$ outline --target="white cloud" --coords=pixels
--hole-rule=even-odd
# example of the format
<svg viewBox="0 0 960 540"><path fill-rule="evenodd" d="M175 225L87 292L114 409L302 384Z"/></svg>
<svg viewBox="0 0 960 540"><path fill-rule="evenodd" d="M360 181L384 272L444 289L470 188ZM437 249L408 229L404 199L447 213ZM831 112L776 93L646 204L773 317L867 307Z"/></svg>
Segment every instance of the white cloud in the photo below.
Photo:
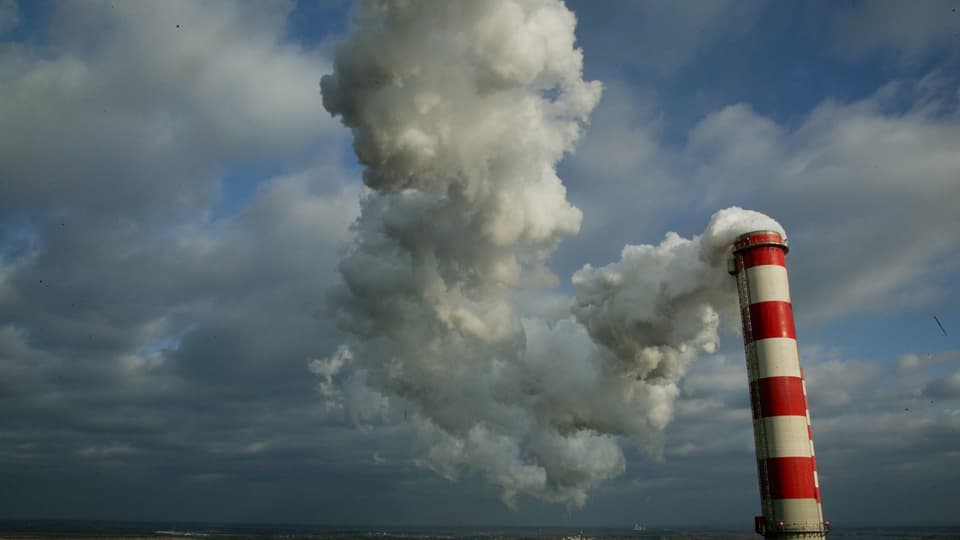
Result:
<svg viewBox="0 0 960 540"><path fill-rule="evenodd" d="M923 355L914 353L908 353L900 356L897 360L897 370L901 375L905 375L928 369L932 367L955 361L960 357L960 351L952 350L935 354L931 353Z"/></svg>
<svg viewBox="0 0 960 540"><path fill-rule="evenodd" d="M0 158L6 165L4 174L17 180L6 185L0 209L81 206L115 212L141 212L145 206L162 214L202 209L220 194L216 176L226 157L240 162L294 156L327 135L330 140L335 124L321 108L318 83L330 63L318 54L285 41L286 5L219 2L91 2L57 4L56 22L48 44L16 43L0 48L0 77L5 89L0 108L0 124L16 129L17 136L0 138Z"/></svg>
<svg viewBox="0 0 960 540"><path fill-rule="evenodd" d="M773 216L787 227L794 254L788 261L799 315L802 321L825 320L868 310L931 305L946 291L945 280L959 269L960 237L946 232L960 229L960 215L955 210L960 197L960 121L955 93L957 81L935 72L921 80L888 84L866 99L846 103L828 99L789 125L759 114L746 104L732 104L708 115L688 132L686 144L678 150L657 138L657 113L603 117L603 106L593 128L601 133L588 132L583 152L573 156L574 186L615 182L616 190L572 188L573 200L584 207L586 227L574 244L589 252L624 237L618 230L628 226L631 237L661 227L675 215L707 214L719 207L738 205L755 208ZM618 156L598 154L591 144L602 146L608 134L641 147L639 153L619 161L623 169L612 172L603 162L618 160ZM593 213L601 213L604 226L594 229L589 226Z"/></svg>

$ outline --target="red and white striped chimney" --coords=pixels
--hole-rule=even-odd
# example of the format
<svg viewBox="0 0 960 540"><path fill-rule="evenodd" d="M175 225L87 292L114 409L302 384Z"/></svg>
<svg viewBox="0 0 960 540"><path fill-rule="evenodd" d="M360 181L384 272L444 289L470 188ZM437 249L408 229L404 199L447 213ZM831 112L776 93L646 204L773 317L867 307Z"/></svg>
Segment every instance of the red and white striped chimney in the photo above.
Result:
<svg viewBox="0 0 960 540"><path fill-rule="evenodd" d="M828 525L823 519L805 382L799 359L785 260L788 247L778 232L756 231L740 235L734 243L734 253L730 271L737 278L749 381L763 515L755 519L756 530L766 538L787 539L825 538Z"/></svg>

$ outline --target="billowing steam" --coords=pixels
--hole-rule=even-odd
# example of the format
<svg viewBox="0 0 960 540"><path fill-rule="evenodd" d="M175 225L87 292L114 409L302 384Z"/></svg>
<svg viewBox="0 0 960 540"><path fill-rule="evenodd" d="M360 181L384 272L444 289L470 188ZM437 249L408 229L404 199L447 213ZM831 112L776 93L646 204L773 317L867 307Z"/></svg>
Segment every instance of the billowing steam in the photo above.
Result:
<svg viewBox="0 0 960 540"><path fill-rule="evenodd" d="M715 214L704 234L691 240L670 233L659 246L626 246L621 261L602 268L584 267L572 277L577 293L569 316L552 322L517 317L512 300L519 289L552 284L555 279L542 263L564 237L578 231L582 213L569 204L554 165L572 149L601 94L601 84L582 80L582 52L574 46L575 16L556 0L451 2L399 1L362 2L355 17L356 30L336 52L334 73L321 80L324 106L353 130L354 146L368 187L355 228L355 242L339 265L344 285L331 294L339 323L354 339L331 356L310 363L328 409L367 426L409 416L426 448L422 462L450 479L464 473L480 474L499 488L510 506L520 494L581 507L591 486L624 470L621 438L630 437L652 454L657 454L660 434L671 418L679 378L698 351L714 351L718 337L718 311L736 302L734 289L722 267L731 240L743 230L781 228L763 215L732 208Z"/></svg>

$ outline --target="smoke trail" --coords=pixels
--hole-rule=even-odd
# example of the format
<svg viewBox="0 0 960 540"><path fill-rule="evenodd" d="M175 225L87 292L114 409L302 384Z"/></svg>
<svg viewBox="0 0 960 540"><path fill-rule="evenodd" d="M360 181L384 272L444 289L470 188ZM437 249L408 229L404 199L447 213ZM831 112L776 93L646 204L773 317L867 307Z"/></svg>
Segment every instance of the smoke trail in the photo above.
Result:
<svg viewBox="0 0 960 540"><path fill-rule="evenodd" d="M355 17L356 30L336 51L334 73L321 80L324 106L351 128L367 191L354 230L356 240L339 265L344 285L331 294L340 326L354 336L349 346L310 364L328 407L363 425L387 420L399 405L411 410L426 451L423 463L450 479L465 472L478 473L500 488L509 506L520 494L582 507L592 486L623 471L625 464L619 438L631 435L646 450L656 454L659 434L671 419L677 380L698 350L713 351L717 341L717 305L736 301L722 268L723 254L743 220L765 219L758 214L732 209L716 214L704 235L688 241L670 233L660 246L627 246L620 262L598 269L587 266L573 276L576 296L570 316L555 323L516 317L511 297L520 288L550 284L552 275L542 263L562 238L578 231L582 213L568 203L554 164L574 145L602 90L599 83L582 80L582 52L574 47L575 17L558 1L423 2L374 0L362 3Z"/></svg>

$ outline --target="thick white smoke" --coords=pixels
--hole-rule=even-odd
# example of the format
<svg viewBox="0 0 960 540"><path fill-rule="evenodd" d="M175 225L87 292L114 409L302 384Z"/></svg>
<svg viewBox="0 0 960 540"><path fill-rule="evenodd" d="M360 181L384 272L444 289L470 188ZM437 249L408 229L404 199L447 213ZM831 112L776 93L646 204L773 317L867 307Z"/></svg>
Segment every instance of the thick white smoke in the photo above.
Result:
<svg viewBox="0 0 960 540"><path fill-rule="evenodd" d="M575 17L557 0L491 0L471 2L399 1L362 2L355 17L356 31L337 49L334 73L321 80L324 106L353 130L354 146L368 187L355 228L355 242L340 264L343 286L331 295L340 324L354 339L330 357L310 362L329 409L365 425L398 418L397 409L408 410L426 448L422 463L449 478L476 472L501 489L508 505L520 494L581 507L591 486L624 470L620 438L630 436L651 453L657 453L659 435L671 419L678 379L698 351L714 351L718 337L718 310L737 299L723 267L730 242L740 231L781 227L763 215L732 208L716 214L704 234L689 241L671 233L659 246L627 246L620 262L601 268L584 267L573 276L576 295L570 315L554 323L516 317L512 299L517 290L551 281L543 262L564 236L578 232L582 213L568 203L554 165L573 147L601 93L600 84L582 80L582 52L574 46Z"/></svg>

